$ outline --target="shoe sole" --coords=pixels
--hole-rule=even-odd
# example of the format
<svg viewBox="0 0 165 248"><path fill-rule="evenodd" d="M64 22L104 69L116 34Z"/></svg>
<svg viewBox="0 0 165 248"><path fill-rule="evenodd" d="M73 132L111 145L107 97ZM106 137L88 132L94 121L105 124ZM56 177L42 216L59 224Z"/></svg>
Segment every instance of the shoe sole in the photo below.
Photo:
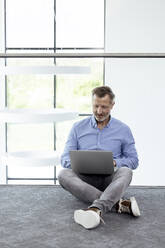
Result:
<svg viewBox="0 0 165 248"><path fill-rule="evenodd" d="M97 213L92 210L75 210L74 215L74 221L79 224L83 226L83 227L87 229L91 229L97 227L99 225L100 221L100 217Z"/></svg>
<svg viewBox="0 0 165 248"><path fill-rule="evenodd" d="M131 208L132 212L135 217L139 217L141 215L140 212L137 202L135 198L136 197L132 197L130 198L131 204Z"/></svg>

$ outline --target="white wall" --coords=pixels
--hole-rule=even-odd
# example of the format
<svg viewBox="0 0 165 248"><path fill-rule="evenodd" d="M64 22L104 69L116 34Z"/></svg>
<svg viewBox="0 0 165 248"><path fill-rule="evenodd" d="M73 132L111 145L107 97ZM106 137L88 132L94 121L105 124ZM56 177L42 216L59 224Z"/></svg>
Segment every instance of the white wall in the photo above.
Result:
<svg viewBox="0 0 165 248"><path fill-rule="evenodd" d="M134 171L134 175L132 185L165 185L165 163L164 159L165 149L165 115L164 111L165 101L165 59L106 59L105 66L105 82L110 86L116 95L116 103L113 112L113 116L123 121L129 125L135 138L137 151L138 151L140 161L139 168ZM165 0L106 0L106 52L165 52Z"/></svg>

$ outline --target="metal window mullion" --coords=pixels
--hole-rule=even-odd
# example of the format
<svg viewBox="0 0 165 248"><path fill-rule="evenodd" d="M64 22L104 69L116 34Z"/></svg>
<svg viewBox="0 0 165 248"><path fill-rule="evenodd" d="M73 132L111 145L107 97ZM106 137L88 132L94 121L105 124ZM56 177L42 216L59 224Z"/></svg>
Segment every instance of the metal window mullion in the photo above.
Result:
<svg viewBox="0 0 165 248"><path fill-rule="evenodd" d="M57 180L58 179L53 177L51 178L46 178L40 177L42 178L38 177L37 178L33 178L29 177L31 178L27 177L29 178L23 177L8 177L8 180L12 180L10 181L15 180L55 180L53 179Z"/></svg>
<svg viewBox="0 0 165 248"><path fill-rule="evenodd" d="M97 47L85 47L87 48L83 47L56 47L56 50L61 50L59 51L68 50L75 50L73 51L78 50L104 50L104 47L99 47L101 48ZM7 47L6 50L48 50L46 51L53 50L54 52L54 47L39 47L41 48L37 47L36 48L34 47L29 48L27 47Z"/></svg>
<svg viewBox="0 0 165 248"><path fill-rule="evenodd" d="M135 58L165 58L165 53L105 53L107 52L100 53L100 52L98 53L0 53L0 58L106 58L121 59L128 58L132 59Z"/></svg>
<svg viewBox="0 0 165 248"><path fill-rule="evenodd" d="M54 52L56 52L56 0L54 0ZM56 75L54 75L54 97L53 95L54 99L54 108L56 108ZM56 150L56 123L54 123L54 150ZM54 166L54 184L56 184L56 166ZM56 65L56 59L54 56L54 65Z"/></svg>
<svg viewBox="0 0 165 248"><path fill-rule="evenodd" d="M6 52L5 50L6 44L5 25L5 11L6 1L4 0L5 1L0 1L0 23L1 27L0 32L0 52ZM1 109L5 108L6 104L6 86L5 77L4 75L0 75L0 107ZM0 123L0 154L6 152L7 141L6 128L6 124L4 124ZM6 165L1 162L3 161L0 161L0 184L5 184L6 182ZM5 64L5 59L0 59L0 65L4 66Z"/></svg>

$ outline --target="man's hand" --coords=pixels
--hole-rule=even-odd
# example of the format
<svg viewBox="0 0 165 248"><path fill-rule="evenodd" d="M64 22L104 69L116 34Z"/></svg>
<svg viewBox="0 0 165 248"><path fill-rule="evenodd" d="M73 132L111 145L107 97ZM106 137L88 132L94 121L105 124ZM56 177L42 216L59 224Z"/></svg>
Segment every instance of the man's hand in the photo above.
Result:
<svg viewBox="0 0 165 248"><path fill-rule="evenodd" d="M116 167L116 162L117 161L113 160L114 167Z"/></svg>

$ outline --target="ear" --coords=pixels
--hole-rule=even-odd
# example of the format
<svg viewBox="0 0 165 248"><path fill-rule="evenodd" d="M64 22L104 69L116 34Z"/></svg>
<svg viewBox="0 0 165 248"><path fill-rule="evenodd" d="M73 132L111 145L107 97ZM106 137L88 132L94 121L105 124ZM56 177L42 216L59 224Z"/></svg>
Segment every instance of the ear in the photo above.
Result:
<svg viewBox="0 0 165 248"><path fill-rule="evenodd" d="M113 102L112 105L111 110L115 104L115 102Z"/></svg>

